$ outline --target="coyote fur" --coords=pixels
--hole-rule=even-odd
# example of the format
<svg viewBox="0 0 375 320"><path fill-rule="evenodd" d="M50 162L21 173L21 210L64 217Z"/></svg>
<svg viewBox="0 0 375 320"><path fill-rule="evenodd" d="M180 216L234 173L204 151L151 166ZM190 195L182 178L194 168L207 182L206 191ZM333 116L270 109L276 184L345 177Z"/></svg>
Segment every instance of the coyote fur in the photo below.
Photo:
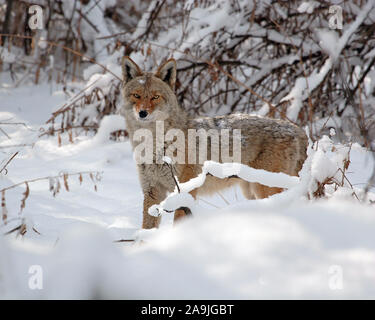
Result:
<svg viewBox="0 0 375 320"><path fill-rule="evenodd" d="M135 62L128 57L124 57L122 63L123 79L122 90L124 102L120 112L125 117L127 129L134 150L140 142L133 140L136 129L148 129L155 135L155 125L157 121L163 121L165 130L177 128L183 131L186 138L188 129L220 129L225 128L241 130L241 163L248 165L256 169L262 169L273 172L282 172L290 175L297 176L306 158L307 138L303 130L288 121L274 119L243 114L234 114L227 116L189 118L187 114L179 105L174 91L176 79L176 63L174 59L170 59L161 65L155 73L147 73L142 71ZM176 184L169 164L155 162L149 164L143 163L137 164L137 168L141 186L144 195L143 212L143 223L142 227L148 229L158 227L161 218L150 216L147 211L152 205L157 204L164 200L168 192L173 192ZM205 183L200 187L192 191L191 195L195 198L199 195L212 194L226 188L238 184L247 199L262 199L284 190L280 188L269 187L256 183L250 183L235 177L220 179L213 176L207 176ZM176 163L173 168L180 184L196 177L202 170L202 163L188 163ZM189 212L185 209L175 210L174 221L181 219ZM186 149L186 158L189 153L189 145L185 143ZM158 155L154 154L154 160Z"/></svg>

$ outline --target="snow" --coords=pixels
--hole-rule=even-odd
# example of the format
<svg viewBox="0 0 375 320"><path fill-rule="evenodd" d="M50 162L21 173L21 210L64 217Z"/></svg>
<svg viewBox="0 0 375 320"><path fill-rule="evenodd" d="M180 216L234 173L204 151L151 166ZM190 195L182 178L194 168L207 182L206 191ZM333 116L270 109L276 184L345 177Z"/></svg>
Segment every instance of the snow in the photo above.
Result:
<svg viewBox="0 0 375 320"><path fill-rule="evenodd" d="M314 9L317 7L319 7L319 3L315 1L307 1L309 2L305 2L301 3L297 10L298 10L299 13L303 13L306 12L310 14L313 13Z"/></svg>
<svg viewBox="0 0 375 320"><path fill-rule="evenodd" d="M334 176L337 170L337 167L326 154L322 150L318 150L315 154L313 164L311 169L312 171L312 175L317 181L322 183L327 177L331 177Z"/></svg>
<svg viewBox="0 0 375 320"><path fill-rule="evenodd" d="M162 160L164 160L162 161L168 164L172 164L172 159L171 158L167 156L163 156Z"/></svg>
<svg viewBox="0 0 375 320"><path fill-rule="evenodd" d="M319 38L319 43L323 50L325 52L331 57L335 60L339 54L337 46L338 40L338 33L335 31L331 30L321 29L322 30L317 30L317 34Z"/></svg>
<svg viewBox="0 0 375 320"><path fill-rule="evenodd" d="M125 130L125 120L122 116L118 115L106 115L101 121L100 126L97 133L93 139L92 142L95 144L102 144L108 141L111 133L117 131L121 130Z"/></svg>
<svg viewBox="0 0 375 320"><path fill-rule="evenodd" d="M314 70L307 78L302 77L297 79L296 83L291 91L288 95L281 99L281 102L285 101L292 100L292 102L287 111L287 116L289 120L295 121L302 106L302 101L306 100L310 92L316 88L324 79L330 70L332 66L332 61L329 57L319 71Z"/></svg>
<svg viewBox="0 0 375 320"><path fill-rule="evenodd" d="M0 60L5 63L14 63L16 61L16 57L13 53L8 50L8 48L1 48L0 51Z"/></svg>
<svg viewBox="0 0 375 320"><path fill-rule="evenodd" d="M197 217L175 227L165 227L151 236L153 240L136 247L124 247L113 243L105 230L89 224L74 227L64 234L55 248L28 247L24 244L12 245L7 241L2 248L7 259L16 269L2 268L8 274L18 274L7 285L8 297L19 296L18 292L22 292L24 298L106 298L171 299L210 299L293 298L347 298L374 297L375 261L373 231L375 224L372 208L361 208L362 224L358 218L358 206L340 201L334 201L329 204L316 203L301 210L301 204L274 212L263 210L255 210L250 213L247 209L233 211L229 209ZM27 288L28 265L42 265L44 272L43 290L31 290ZM343 289L336 289L332 284L335 274L331 273L336 267L343 270Z"/></svg>

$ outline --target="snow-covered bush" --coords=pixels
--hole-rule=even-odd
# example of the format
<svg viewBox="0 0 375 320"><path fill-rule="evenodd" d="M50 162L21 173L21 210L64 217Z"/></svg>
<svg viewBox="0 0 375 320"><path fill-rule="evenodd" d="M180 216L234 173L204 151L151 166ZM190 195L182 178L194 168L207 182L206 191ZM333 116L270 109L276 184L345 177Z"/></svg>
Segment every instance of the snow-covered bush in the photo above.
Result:
<svg viewBox="0 0 375 320"><path fill-rule="evenodd" d="M178 60L177 96L180 103L191 115L210 115L237 112L253 113L288 119L301 125L309 125L311 138L315 141L333 127L336 131L338 139L356 141L368 147L375 136L374 117L375 50L374 27L375 12L372 1L342 1L339 5L342 11L342 29L332 29L330 22L334 17L330 7L336 3L324 1L282 1L212 0L192 1L165 0L161 1L119 0L52 1L38 0L38 4L44 9L45 28L39 32L27 28L27 1L23 1L20 6L13 5L11 19L7 31L21 36L6 39L13 45L0 48L0 54L3 65L18 82L29 78L35 82L51 79L66 83L66 92L70 100L54 112L49 122L51 134L71 129L96 130L103 115L116 113L121 101L120 89L121 75L120 60L123 55L129 55L148 72L164 59L172 57ZM1 11L6 11L4 4L15 1L1 0ZM15 18L23 23L14 24ZM0 23L4 24L4 18L0 16Z"/></svg>
<svg viewBox="0 0 375 320"><path fill-rule="evenodd" d="M71 102L54 113L51 123L63 123L63 127L86 126L95 129L102 116L115 112L121 103L120 90L120 60L123 55L129 55L149 72L161 61L172 56L178 61L177 97L180 103L191 115L213 115L237 112L253 113L288 119L301 125L309 125L311 138L315 141L333 127L339 140L353 140L368 146L375 136L374 115L375 51L374 26L375 10L370 2L344 1L340 3L343 14L343 29L331 29L329 25L332 17L330 10L331 3L324 1L305 2L297 1L209 1L185 1L167 0L149 2L146 9L143 1L131 1L126 10L121 10L120 1L112 7L112 17L121 11L124 21L129 21L129 25L120 24L119 20L104 19L105 23L115 24L121 32L114 32L106 37L96 37L93 41L107 41L108 53L98 60L102 66L92 65L82 73L86 82L80 86L67 85L67 89L73 97ZM136 16L141 17L134 26ZM132 17L127 19L124 13Z"/></svg>

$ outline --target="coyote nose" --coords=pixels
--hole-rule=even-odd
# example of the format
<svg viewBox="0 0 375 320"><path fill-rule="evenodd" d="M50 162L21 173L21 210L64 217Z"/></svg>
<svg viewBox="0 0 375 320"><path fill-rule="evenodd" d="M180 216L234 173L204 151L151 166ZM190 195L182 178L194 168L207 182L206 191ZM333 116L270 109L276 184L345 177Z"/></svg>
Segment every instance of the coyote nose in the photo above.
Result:
<svg viewBox="0 0 375 320"><path fill-rule="evenodd" d="M144 110L141 110L139 113L139 117L141 118L145 118L148 114L148 112Z"/></svg>

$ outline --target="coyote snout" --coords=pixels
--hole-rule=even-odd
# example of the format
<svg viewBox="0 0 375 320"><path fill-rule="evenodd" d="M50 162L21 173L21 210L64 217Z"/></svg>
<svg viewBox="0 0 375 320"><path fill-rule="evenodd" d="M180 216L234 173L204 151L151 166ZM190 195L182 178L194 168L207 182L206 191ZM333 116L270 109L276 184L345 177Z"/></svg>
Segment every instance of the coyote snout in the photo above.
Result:
<svg viewBox="0 0 375 320"><path fill-rule="evenodd" d="M137 163L139 177L144 196L143 211L143 228L151 228L158 227L160 219L149 215L148 210L152 205L160 203L166 197L167 193L173 191L176 184L173 174L177 176L178 181L182 183L195 177L202 172L202 162L188 161L195 158L201 158L196 152L207 155L207 159L226 163L228 158L223 156L223 148L228 147L231 153L236 153L236 160L257 169L262 169L273 172L281 172L297 176L306 158L307 138L303 130L288 121L252 116L245 114L234 114L228 116L189 118L183 109L179 107L174 91L176 79L176 62L172 58L160 66L155 74L142 72L136 63L128 57L124 57L122 66L123 72L123 89L124 105L120 111L125 117L131 143L134 151L146 142L139 139L138 130L150 132L152 154L149 162ZM207 178L201 187L190 192L194 198L198 195L211 194L238 183L246 199L258 199L268 197L283 190L279 188L269 187L256 183L250 183L239 179L235 177L222 180L211 176ZM169 165L159 161L165 152L173 149L183 157L173 165L173 173ZM224 143L225 139L220 139L209 133L220 132L221 138L225 138L223 133L229 130L241 132L239 143L235 143L232 132L233 142ZM210 143L194 136L194 143L187 143L189 135L194 128L198 132L208 132ZM176 139L158 139L160 129L159 122L163 123L162 134L174 132ZM175 215L175 221L186 215L186 210L176 210ZM235 150L239 144L240 150Z"/></svg>
<svg viewBox="0 0 375 320"><path fill-rule="evenodd" d="M148 114L148 112L147 111L142 109L142 110L139 111L139 117L142 119L146 118Z"/></svg>

